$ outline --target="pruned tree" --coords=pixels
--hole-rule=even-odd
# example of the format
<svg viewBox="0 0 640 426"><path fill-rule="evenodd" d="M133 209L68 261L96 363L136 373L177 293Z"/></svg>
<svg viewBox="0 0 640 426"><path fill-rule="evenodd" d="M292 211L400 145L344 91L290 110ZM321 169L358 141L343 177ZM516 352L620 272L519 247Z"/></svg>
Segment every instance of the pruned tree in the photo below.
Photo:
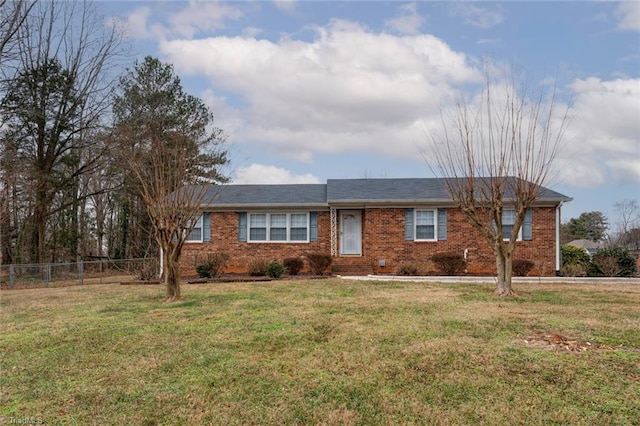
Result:
<svg viewBox="0 0 640 426"><path fill-rule="evenodd" d="M228 161L222 145L225 141L222 130L213 126L213 115L201 100L185 93L171 65L161 63L158 59L147 57L142 63L138 63L120 80L119 92L114 99L113 113L115 121L111 143L114 153L128 172L128 183L144 202L153 227L153 235L163 254L163 274L166 282L166 301L174 301L180 299L180 259L183 246L199 215L202 200L214 184L226 181L220 170Z"/></svg>
<svg viewBox="0 0 640 426"><path fill-rule="evenodd" d="M541 188L553 179L555 170L553 164L558 154L567 123L567 110L558 113L555 88L542 85L531 99L526 80L512 72L502 81L494 79L487 65L485 69L483 90L474 101L458 100L451 114L442 113L442 132L435 132L431 134L432 142L430 156L425 158L434 172L445 177L446 187L452 199L479 233L489 244L495 256L497 272L496 294L500 296L510 296L514 294L512 288L512 262L517 240L527 211L540 195ZM515 212L508 225L504 222L503 213L506 208Z"/></svg>

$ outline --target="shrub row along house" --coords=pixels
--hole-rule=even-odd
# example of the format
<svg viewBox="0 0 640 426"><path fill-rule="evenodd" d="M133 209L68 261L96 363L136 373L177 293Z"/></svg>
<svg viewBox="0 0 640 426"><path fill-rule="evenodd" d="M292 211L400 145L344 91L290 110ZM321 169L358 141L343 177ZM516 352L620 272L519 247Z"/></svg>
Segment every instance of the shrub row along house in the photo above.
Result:
<svg viewBox="0 0 640 426"><path fill-rule="evenodd" d="M446 252L461 253L466 259L466 271L471 274L495 274L495 258L489 246L453 202L446 189L445 180L440 178L411 178L406 179L329 179L326 184L238 185L213 186L202 202L202 214L187 239L182 258L183 272L188 275L194 274L194 259L207 253L225 253L229 255L228 272L246 272L250 261L257 258L281 261L286 258L301 257L309 253L331 254L333 260L333 274L393 274L403 265L410 263L421 265L423 274L435 271L428 261L434 254ZM533 261L535 266L530 275L554 276L560 269L560 253L559 232L561 206L571 198L546 188L541 188L538 199L527 212L518 240L514 258ZM506 236L511 232L514 214L506 199L503 214L503 231Z"/></svg>

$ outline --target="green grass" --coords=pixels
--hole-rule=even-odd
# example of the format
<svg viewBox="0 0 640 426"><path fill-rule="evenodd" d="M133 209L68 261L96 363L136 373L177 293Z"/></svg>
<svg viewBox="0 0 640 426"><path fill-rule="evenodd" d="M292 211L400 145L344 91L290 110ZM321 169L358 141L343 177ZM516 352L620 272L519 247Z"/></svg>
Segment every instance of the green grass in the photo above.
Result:
<svg viewBox="0 0 640 426"><path fill-rule="evenodd" d="M0 292L0 325L1 363L0 424L33 417L47 424L185 424L528 424L538 425L569 424L640 424L640 285L593 285L529 284L517 286L518 298L496 299L489 285L324 280L184 285L182 302L164 304L162 287L104 285ZM551 345L541 337L554 335L593 344L580 353Z"/></svg>

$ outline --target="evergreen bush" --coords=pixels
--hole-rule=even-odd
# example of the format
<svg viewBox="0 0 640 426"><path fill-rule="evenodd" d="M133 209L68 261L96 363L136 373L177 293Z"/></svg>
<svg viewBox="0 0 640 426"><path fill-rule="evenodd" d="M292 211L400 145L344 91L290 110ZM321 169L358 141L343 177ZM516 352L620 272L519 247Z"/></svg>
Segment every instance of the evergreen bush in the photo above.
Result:
<svg viewBox="0 0 640 426"><path fill-rule="evenodd" d="M278 278L284 274L286 268L280 263L276 261L272 261L267 264L266 269L266 273L269 277L274 278Z"/></svg>
<svg viewBox="0 0 640 426"><path fill-rule="evenodd" d="M592 262L593 267L589 272L590 275L595 276L622 277L634 277L637 271L636 260L627 249L619 247L609 247L596 252L592 257Z"/></svg>

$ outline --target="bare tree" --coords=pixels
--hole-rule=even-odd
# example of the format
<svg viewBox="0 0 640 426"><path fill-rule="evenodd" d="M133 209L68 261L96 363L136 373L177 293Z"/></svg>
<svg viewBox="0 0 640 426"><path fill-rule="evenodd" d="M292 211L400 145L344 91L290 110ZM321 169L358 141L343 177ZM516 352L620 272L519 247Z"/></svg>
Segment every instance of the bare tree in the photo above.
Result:
<svg viewBox="0 0 640 426"><path fill-rule="evenodd" d="M15 47L19 42L20 35L18 31L26 20L36 2L32 0L0 0L0 66L4 65L7 59L13 58L16 53Z"/></svg>
<svg viewBox="0 0 640 426"><path fill-rule="evenodd" d="M627 246L635 250L640 249L640 207L635 199L625 199L614 204L614 210L616 211L618 219L615 225L616 227L615 234L609 238L610 242L613 246Z"/></svg>
<svg viewBox="0 0 640 426"><path fill-rule="evenodd" d="M13 160L20 165L19 175L13 181L20 187L18 192L23 195L19 207L30 211L24 216L29 217L28 232L29 249L26 258L32 261L54 260L53 216L67 209L69 219L58 220L69 228L63 232L72 236L67 244L71 257L76 257L79 245L79 215L87 195L82 192L81 177L97 165L103 152L95 133L103 124L103 117L108 110L113 78L110 74L121 53L119 33L114 28L105 30L90 2L38 2L17 30L19 43L15 46L16 56L12 62L17 70L15 76L3 82L1 109L3 126L0 130L2 141L2 157L14 152Z"/></svg>
<svg viewBox="0 0 640 426"><path fill-rule="evenodd" d="M114 113L115 123L112 143L113 151L129 174L128 184L144 203L153 227L153 234L163 254L163 271L166 287L166 302L180 299L180 259L183 246L199 215L203 198L210 193L212 184L227 181L218 168L227 164L226 152L219 147L225 140L221 130L212 126L213 116L201 100L184 93L178 77L174 74L172 66L163 64L155 58L147 57L144 62L136 64L135 68L120 80L120 93L114 98Z"/></svg>
<svg viewBox="0 0 640 426"><path fill-rule="evenodd" d="M474 103L459 99L453 113L449 115L442 114L443 133L432 134L433 171L445 177L446 185L452 199L489 244L496 258L497 276L496 295L509 296L514 294L511 286L513 253L526 212L540 195L541 187L551 180L555 171L553 163L557 157L567 122L567 111L558 114L555 87L541 86L531 100L525 81L512 72L502 81L494 80L487 66L485 70L483 90ZM504 234L503 215L506 208L515 211L510 234Z"/></svg>

